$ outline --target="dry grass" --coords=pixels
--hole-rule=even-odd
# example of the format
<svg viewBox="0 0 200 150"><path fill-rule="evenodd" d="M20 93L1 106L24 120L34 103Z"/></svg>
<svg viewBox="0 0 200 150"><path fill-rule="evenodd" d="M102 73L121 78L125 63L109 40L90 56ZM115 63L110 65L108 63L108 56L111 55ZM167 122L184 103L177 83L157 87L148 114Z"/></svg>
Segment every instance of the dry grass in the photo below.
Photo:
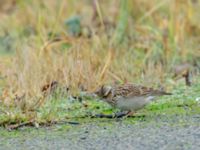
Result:
<svg viewBox="0 0 200 150"><path fill-rule="evenodd" d="M11 61L1 62L1 76L5 77L3 86L2 101L9 105L14 105L27 110L42 105L47 99L41 94L41 89L44 85L55 81L59 81L60 85L70 87L70 94L78 94L81 89L85 89L91 91L101 84L107 83L112 84L116 83L129 82L141 83L149 85L155 85L166 84L166 78L169 78L170 72L174 65L182 62L186 62L194 63L200 55L198 33L200 33L199 12L198 7L200 3L198 0L194 1L190 0L185 1L181 0L155 0L149 1L145 0L135 1L125 1L123 5L128 5L119 9L121 1L96 1L97 6L97 12L96 19L92 20L94 13L92 3L86 0L77 2L72 0L61 0L57 1L53 0L45 1L36 0L32 1L19 1L11 13L1 15L3 21L0 24L2 30L0 33L2 36L7 33L16 39L13 43L15 46L15 55L8 58ZM89 28L93 34L90 38L83 36L77 38L71 37L67 34L63 23L65 19L75 14L80 14L82 18L82 25ZM56 34L60 34L60 40L51 42L55 37L48 37L49 32ZM127 20L117 16L125 16L128 14ZM115 39L120 34L120 41ZM117 31L111 24L117 27ZM101 22L98 27L97 22ZM127 10L122 9L127 7Z"/></svg>

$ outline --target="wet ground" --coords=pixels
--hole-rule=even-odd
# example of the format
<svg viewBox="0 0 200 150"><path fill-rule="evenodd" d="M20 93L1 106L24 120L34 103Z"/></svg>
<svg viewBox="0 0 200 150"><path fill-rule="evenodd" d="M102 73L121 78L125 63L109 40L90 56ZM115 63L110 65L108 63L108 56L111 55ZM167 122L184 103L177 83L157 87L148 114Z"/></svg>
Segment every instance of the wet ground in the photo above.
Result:
<svg viewBox="0 0 200 150"><path fill-rule="evenodd" d="M37 129L29 128L26 127L15 131L8 132L3 129L0 129L0 149L5 150L14 150L12 149L21 150L31 150L46 149L59 150L63 149L76 150L119 150L124 149L159 150L157 149L164 150L200 150L200 115L196 114L194 115L186 116L165 116L157 117L149 121L144 119L139 119L135 122L133 118L127 118L123 120L119 119L97 119L91 120L84 122L79 125L55 125L55 126Z"/></svg>

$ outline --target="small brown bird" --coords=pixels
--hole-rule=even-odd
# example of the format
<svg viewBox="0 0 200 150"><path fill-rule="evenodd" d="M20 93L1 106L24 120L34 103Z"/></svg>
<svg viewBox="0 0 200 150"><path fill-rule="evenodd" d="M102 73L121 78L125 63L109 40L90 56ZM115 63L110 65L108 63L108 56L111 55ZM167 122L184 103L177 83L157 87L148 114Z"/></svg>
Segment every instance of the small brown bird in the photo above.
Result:
<svg viewBox="0 0 200 150"><path fill-rule="evenodd" d="M126 84L122 85L113 87L104 85L98 89L95 93L97 95L112 106L118 108L123 111L128 111L127 115L132 113L130 112L134 112L142 108L147 104L151 102L154 98L154 97L158 96L167 95L171 95L171 93L168 93L162 90L157 90L152 88L148 88L143 86L131 84Z"/></svg>
<svg viewBox="0 0 200 150"><path fill-rule="evenodd" d="M188 63L185 63L178 65L174 67L174 78L177 80L183 77L184 79L185 77L185 83L187 86L191 86L192 85L191 76L191 71L192 65Z"/></svg>

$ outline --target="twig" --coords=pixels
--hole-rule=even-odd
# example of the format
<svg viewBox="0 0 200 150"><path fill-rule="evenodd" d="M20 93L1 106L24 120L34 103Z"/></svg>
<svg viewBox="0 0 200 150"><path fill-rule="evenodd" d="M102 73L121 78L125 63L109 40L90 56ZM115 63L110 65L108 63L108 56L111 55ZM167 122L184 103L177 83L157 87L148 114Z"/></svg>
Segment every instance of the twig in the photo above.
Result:
<svg viewBox="0 0 200 150"><path fill-rule="evenodd" d="M77 125L81 124L79 122L71 121L53 121L49 123L40 123L40 124L32 120L30 121L17 124L10 125L6 126L6 129L10 131L19 129L19 128L27 126L36 127L38 128L40 126L49 126L57 124L68 124L73 125Z"/></svg>
<svg viewBox="0 0 200 150"><path fill-rule="evenodd" d="M150 16L152 16L150 15L159 9L159 8L169 1L170 0L165 0L167 1L160 1L160 3L159 3L149 10L144 16L140 18L139 22L141 22L146 18Z"/></svg>
<svg viewBox="0 0 200 150"><path fill-rule="evenodd" d="M34 121L29 121L27 122L20 123L18 124L10 125L6 126L6 129L10 131L13 130L17 130L19 128L26 126L34 126Z"/></svg>
<svg viewBox="0 0 200 150"><path fill-rule="evenodd" d="M108 55L108 57L104 66L100 74L99 84L98 82L97 86L99 86L100 85L102 80L103 80L105 74L111 62L112 58L112 50L109 50Z"/></svg>

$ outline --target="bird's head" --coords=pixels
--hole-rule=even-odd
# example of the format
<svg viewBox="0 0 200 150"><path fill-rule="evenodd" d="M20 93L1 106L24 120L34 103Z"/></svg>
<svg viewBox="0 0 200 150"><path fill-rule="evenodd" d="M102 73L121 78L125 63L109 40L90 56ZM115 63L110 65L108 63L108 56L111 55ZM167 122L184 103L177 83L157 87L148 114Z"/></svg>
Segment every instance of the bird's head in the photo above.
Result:
<svg viewBox="0 0 200 150"><path fill-rule="evenodd" d="M111 93L112 87L107 85L104 85L102 86L94 92L96 95L100 97L105 98Z"/></svg>

